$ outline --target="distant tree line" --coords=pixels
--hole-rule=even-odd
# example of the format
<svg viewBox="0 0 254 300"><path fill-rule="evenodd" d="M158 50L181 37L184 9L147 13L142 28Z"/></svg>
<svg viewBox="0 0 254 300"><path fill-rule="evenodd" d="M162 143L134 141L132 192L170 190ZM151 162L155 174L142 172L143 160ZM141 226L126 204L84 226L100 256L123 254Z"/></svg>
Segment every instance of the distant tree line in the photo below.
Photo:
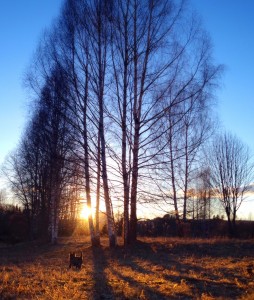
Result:
<svg viewBox="0 0 254 300"><path fill-rule="evenodd" d="M31 238L31 230L26 210L17 205L5 204L0 206L0 244L10 244L14 245L21 242L29 241ZM78 236L85 235L89 234L89 230L87 220L72 219L61 216L58 223L58 232L59 236L72 236L70 235ZM105 219L101 222L100 232L102 235L105 234L105 228L106 230ZM39 238L45 241L46 236L44 236L34 230L34 234L33 238Z"/></svg>
<svg viewBox="0 0 254 300"><path fill-rule="evenodd" d="M140 220L138 223L138 233L140 236L161 237L171 237L202 238L219 238L228 236L228 226L227 221L222 218L218 216L214 216L210 219L194 219L196 220L189 219L185 222L181 223L179 227L176 222L175 216L169 215L168 214L161 218L158 217L154 219L148 220ZM245 239L254 238L254 221L242 220L236 221L237 225L237 230L234 236L240 239Z"/></svg>
<svg viewBox="0 0 254 300"><path fill-rule="evenodd" d="M224 220L224 216L213 215L213 217L209 219L187 219L186 222L182 222L178 225L175 215L167 214L162 217L158 217L153 219L142 219L137 221L137 232L138 236L153 237L172 237L195 238L223 238L228 236L228 231L227 220ZM12 205L0 205L0 244L5 245L13 245L26 241L30 239L30 230L28 221L26 211L18 206ZM59 237L73 236L77 237L90 235L89 228L87 220L80 220L67 218L63 216L59 218L58 231ZM237 228L234 237L241 239L245 239L254 238L254 221L246 220L236 220ZM116 219L115 225L117 236L122 236L123 228L123 218ZM101 236L107 235L107 224L105 218L102 217L99 230ZM37 236L37 238L44 238L41 236Z"/></svg>
<svg viewBox="0 0 254 300"><path fill-rule="evenodd" d="M112 0L65 0L59 17L52 26L43 36L26 77L26 83L34 100L26 129L18 149L9 157L4 169L14 192L26 211L31 238L36 235L50 236L52 244L57 241L59 218L76 218L81 197L85 195L88 207L95 207L95 217L89 215L89 225L92 245L100 245L99 217L103 202L106 212L109 243L112 248L116 245L115 209L120 209L123 215L123 234L125 246L137 239L137 210L139 204L151 202L174 214L178 228L190 218L197 219L211 218L211 210L214 205L214 199L219 199L223 205L228 219L230 233L234 234L236 213L249 186L252 173L249 154L245 145L232 135L226 134L214 139L214 143L208 143L215 131L213 107L213 97L220 78L222 67L213 61L210 41L199 20L192 12L186 1L162 0Z"/></svg>

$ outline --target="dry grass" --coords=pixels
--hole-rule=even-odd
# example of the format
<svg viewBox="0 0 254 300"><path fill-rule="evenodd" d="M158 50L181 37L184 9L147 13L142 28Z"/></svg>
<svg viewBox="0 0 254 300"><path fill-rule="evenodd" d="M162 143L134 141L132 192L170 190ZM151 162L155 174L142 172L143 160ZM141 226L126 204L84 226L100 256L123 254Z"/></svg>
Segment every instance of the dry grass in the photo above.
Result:
<svg viewBox="0 0 254 300"><path fill-rule="evenodd" d="M134 245L125 250L121 245L113 250L108 249L106 240L102 240L102 247L94 249L90 246L89 239L62 238L57 246L52 246L35 243L20 244L15 246L0 246L0 299L207 299L254 299L254 275L248 272L248 265L254 261L254 241L220 240L166 239L159 238L141 239ZM68 252L83 250L84 261L81 271L68 268Z"/></svg>

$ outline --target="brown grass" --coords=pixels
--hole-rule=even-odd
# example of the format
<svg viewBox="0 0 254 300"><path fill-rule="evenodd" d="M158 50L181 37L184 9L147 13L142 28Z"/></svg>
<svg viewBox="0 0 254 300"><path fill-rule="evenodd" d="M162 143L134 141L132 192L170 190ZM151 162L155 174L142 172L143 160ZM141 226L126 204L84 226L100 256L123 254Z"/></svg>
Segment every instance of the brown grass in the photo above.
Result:
<svg viewBox="0 0 254 300"><path fill-rule="evenodd" d="M134 245L125 250L121 245L112 251L108 248L106 239L102 239L102 247L94 249L90 246L89 239L62 238L56 246L45 245L36 242L12 246L0 245L0 299L207 299L254 299L254 275L247 271L250 263L254 262L254 241L225 240L204 240L161 238L142 238ZM68 252L83 250L84 261L81 271L68 268Z"/></svg>

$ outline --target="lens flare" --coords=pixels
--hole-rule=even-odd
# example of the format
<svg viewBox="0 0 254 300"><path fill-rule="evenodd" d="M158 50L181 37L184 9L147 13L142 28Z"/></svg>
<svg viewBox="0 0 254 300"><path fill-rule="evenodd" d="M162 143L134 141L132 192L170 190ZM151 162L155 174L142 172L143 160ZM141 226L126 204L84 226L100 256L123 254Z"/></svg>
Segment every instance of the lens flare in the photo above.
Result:
<svg viewBox="0 0 254 300"><path fill-rule="evenodd" d="M88 218L91 214L91 207L90 209L87 205L83 205L83 206L80 212L80 218L83 219L88 219Z"/></svg>

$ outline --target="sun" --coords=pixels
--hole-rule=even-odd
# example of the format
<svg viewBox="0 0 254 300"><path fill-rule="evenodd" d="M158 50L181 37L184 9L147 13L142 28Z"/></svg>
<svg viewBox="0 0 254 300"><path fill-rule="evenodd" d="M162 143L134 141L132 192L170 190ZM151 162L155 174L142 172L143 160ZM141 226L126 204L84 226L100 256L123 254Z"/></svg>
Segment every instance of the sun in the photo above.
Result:
<svg viewBox="0 0 254 300"><path fill-rule="evenodd" d="M80 218L83 219L88 219L88 218L91 214L91 208L89 208L85 203L82 207L81 211L80 212Z"/></svg>

